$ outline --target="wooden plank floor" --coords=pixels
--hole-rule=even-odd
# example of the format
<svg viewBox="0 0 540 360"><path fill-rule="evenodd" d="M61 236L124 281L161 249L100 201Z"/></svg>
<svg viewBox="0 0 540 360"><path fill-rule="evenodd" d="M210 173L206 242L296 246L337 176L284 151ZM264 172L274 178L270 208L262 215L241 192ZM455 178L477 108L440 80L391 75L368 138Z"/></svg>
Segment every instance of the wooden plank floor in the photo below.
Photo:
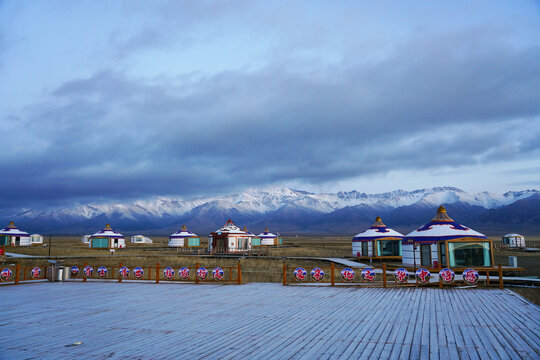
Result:
<svg viewBox="0 0 540 360"><path fill-rule="evenodd" d="M1 287L0 292L0 359L255 359L380 359L540 359L540 308L507 290L463 289L394 289L372 288L286 287L276 284L251 284L238 286L172 284L93 283L41 283ZM76 341L82 341L82 345L72 346Z"/></svg>

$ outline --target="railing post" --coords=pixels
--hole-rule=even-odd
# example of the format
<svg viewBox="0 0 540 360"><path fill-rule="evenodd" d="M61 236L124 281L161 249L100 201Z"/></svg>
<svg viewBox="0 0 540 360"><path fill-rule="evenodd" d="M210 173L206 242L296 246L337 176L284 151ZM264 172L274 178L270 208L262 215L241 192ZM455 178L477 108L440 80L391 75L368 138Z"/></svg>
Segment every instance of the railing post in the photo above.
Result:
<svg viewBox="0 0 540 360"><path fill-rule="evenodd" d="M502 266L500 263L498 266L499 282L499 288L502 289L504 288L503 281L503 277Z"/></svg>
<svg viewBox="0 0 540 360"><path fill-rule="evenodd" d="M199 268L199 263L196 263L195 272L195 283L198 284L199 284L199 279L197 275L197 271Z"/></svg>
<svg viewBox="0 0 540 360"><path fill-rule="evenodd" d="M27 280L27 276L26 267L23 267L23 281L26 281Z"/></svg>
<svg viewBox="0 0 540 360"><path fill-rule="evenodd" d="M241 263L239 259L237 266L238 266L237 272L238 270L238 285L242 284L242 276Z"/></svg>
<svg viewBox="0 0 540 360"><path fill-rule="evenodd" d="M87 280L86 275L85 277L84 269L87 265L87 262L84 262L84 266L82 270L83 270L82 274L83 278L83 282L86 282ZM54 278L54 273L53 276Z"/></svg>
<svg viewBox="0 0 540 360"><path fill-rule="evenodd" d="M122 281L122 276L119 271L118 275L118 282L121 283ZM122 268L122 263L120 263L119 266L119 270Z"/></svg>
<svg viewBox="0 0 540 360"><path fill-rule="evenodd" d="M331 272L330 270L331 276L331 286L335 286L335 270L334 272L335 268L333 261L331 264Z"/></svg>
<svg viewBox="0 0 540 360"><path fill-rule="evenodd" d="M384 263L382 264L383 272L383 287L385 288L387 287L387 283L386 268L386 263Z"/></svg>
<svg viewBox="0 0 540 360"><path fill-rule="evenodd" d="M489 272L491 271L487 270L486 273L486 287L489 287L490 285L490 281Z"/></svg>
<svg viewBox="0 0 540 360"><path fill-rule="evenodd" d="M159 276L160 263L158 263L160 262L156 263L156 278L155 283L158 284L159 282L160 274Z"/></svg>
<svg viewBox="0 0 540 360"><path fill-rule="evenodd" d="M16 267L15 282L15 284L18 284L19 282L19 276L20 264L17 264Z"/></svg>
<svg viewBox="0 0 540 360"><path fill-rule="evenodd" d="M286 286L287 284L287 266L285 261L283 261L283 273L282 271L283 279L283 285Z"/></svg>

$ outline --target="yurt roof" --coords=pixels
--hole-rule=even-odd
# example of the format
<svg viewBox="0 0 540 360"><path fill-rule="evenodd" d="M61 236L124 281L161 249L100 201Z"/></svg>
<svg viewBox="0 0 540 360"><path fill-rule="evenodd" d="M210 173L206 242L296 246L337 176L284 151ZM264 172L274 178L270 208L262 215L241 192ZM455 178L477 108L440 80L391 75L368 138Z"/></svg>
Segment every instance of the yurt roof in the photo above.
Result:
<svg viewBox="0 0 540 360"><path fill-rule="evenodd" d="M237 234L244 235L246 235L246 233L233 223L231 219L229 217L229 220L220 229L216 230L216 233Z"/></svg>
<svg viewBox="0 0 540 360"><path fill-rule="evenodd" d="M249 231L248 231L246 227L245 227L241 230L245 233L250 237L256 237L256 235Z"/></svg>
<svg viewBox="0 0 540 360"><path fill-rule="evenodd" d="M119 238L124 238L124 236L123 235L119 233L114 231L110 226L108 223L105 228L102 230L90 236L93 237L100 237Z"/></svg>
<svg viewBox="0 0 540 360"><path fill-rule="evenodd" d="M190 232L184 224L181 229L178 231L172 234L169 238L182 238L197 237L197 235L193 233Z"/></svg>
<svg viewBox="0 0 540 360"><path fill-rule="evenodd" d="M25 236L24 235L28 236L30 235L26 232L20 230L15 226L14 222L10 222L10 224L5 228L1 230L0 229L0 234L3 235L15 235L13 236L21 235Z"/></svg>
<svg viewBox="0 0 540 360"><path fill-rule="evenodd" d="M522 235L515 233L510 233L512 234L507 234L503 236L505 237L523 237Z"/></svg>
<svg viewBox="0 0 540 360"><path fill-rule="evenodd" d="M274 234L270 232L268 228L267 229L266 227L264 232L259 234L258 237L261 238L277 238L277 235Z"/></svg>
<svg viewBox="0 0 540 360"><path fill-rule="evenodd" d="M486 236L463 225L459 224L449 217L444 206L440 206L435 217L430 222L408 234L404 240L405 242L409 240L420 242L434 242L455 239L468 237L486 239Z"/></svg>
<svg viewBox="0 0 540 360"><path fill-rule="evenodd" d="M353 239L355 241L364 241L375 240L381 238L390 238L388 237L403 239L404 235L388 227L383 223L381 218L378 215L372 226L366 230L354 236Z"/></svg>

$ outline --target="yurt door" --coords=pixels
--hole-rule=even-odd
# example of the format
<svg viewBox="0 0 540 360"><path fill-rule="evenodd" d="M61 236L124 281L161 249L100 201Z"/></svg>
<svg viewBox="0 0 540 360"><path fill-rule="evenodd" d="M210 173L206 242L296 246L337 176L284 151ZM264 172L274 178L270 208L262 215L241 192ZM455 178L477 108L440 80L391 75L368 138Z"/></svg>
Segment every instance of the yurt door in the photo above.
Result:
<svg viewBox="0 0 540 360"><path fill-rule="evenodd" d="M421 257L421 265L430 267L431 265L431 245L422 244L420 247Z"/></svg>
<svg viewBox="0 0 540 360"><path fill-rule="evenodd" d="M20 246L20 237L15 237L15 246Z"/></svg>

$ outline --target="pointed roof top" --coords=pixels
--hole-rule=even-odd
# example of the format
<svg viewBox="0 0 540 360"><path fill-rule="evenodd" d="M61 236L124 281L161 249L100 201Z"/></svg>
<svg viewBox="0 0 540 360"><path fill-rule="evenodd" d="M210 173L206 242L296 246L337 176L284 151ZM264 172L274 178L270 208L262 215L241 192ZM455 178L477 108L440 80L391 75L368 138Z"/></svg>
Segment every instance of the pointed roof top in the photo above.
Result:
<svg viewBox="0 0 540 360"><path fill-rule="evenodd" d="M169 238L182 238L193 237L197 237L197 235L191 232L187 229L186 225L182 225L181 229L178 231L172 234L171 234Z"/></svg>
<svg viewBox="0 0 540 360"><path fill-rule="evenodd" d="M15 225L13 221L11 221L7 227L1 230L0 229L0 234L5 235L11 235L28 236L29 234L25 232L18 229Z"/></svg>
<svg viewBox="0 0 540 360"><path fill-rule="evenodd" d="M216 230L216 233L220 233L239 234L246 234L244 231L240 230L240 228L236 225L235 225L233 221L229 218L228 220L220 229Z"/></svg>
<svg viewBox="0 0 540 360"><path fill-rule="evenodd" d="M7 229L17 229L17 228L13 221L11 221L7 227Z"/></svg>
<svg viewBox="0 0 540 360"><path fill-rule="evenodd" d="M429 242L433 243L440 241L470 237L475 238L486 239L485 235L471 229L456 222L448 216L445 207L441 205L438 209L436 215L431 221L415 230L407 235L404 242L409 241L409 243L416 242Z"/></svg>
<svg viewBox="0 0 540 360"><path fill-rule="evenodd" d="M404 237L404 235L388 227L383 223L381 217L377 216L372 226L363 232L359 233L353 237L353 241L368 241L377 239L382 238L396 238L400 239Z"/></svg>
<svg viewBox="0 0 540 360"><path fill-rule="evenodd" d="M121 234L113 230L110 224L106 224L105 228L102 230L90 236L93 237L102 237L119 238L123 238L125 237Z"/></svg>
<svg viewBox="0 0 540 360"><path fill-rule="evenodd" d="M258 237L261 238L277 238L277 235L274 234L270 232L268 227L266 227L264 232L259 234Z"/></svg>

